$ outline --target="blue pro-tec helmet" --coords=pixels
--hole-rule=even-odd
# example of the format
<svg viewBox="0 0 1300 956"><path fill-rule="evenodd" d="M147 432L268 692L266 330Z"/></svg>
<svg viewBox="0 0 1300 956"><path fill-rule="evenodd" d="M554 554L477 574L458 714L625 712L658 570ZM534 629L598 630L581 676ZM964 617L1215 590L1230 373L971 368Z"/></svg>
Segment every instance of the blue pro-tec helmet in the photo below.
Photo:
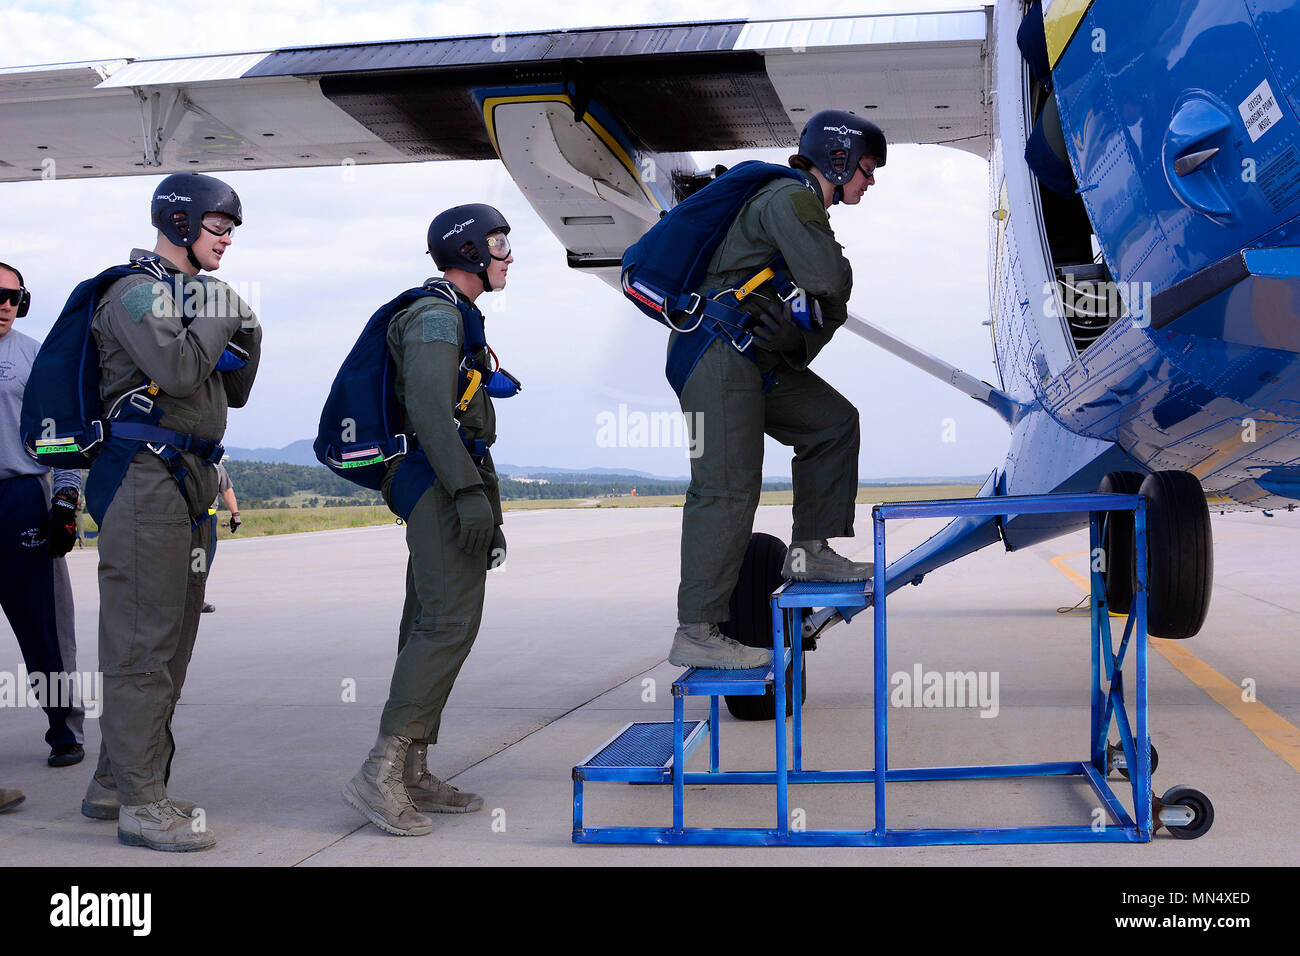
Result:
<svg viewBox="0 0 1300 956"><path fill-rule="evenodd" d="M494 255L488 241L488 236L495 233L509 234L510 226L502 214L491 205L475 203L457 206L440 213L432 220L427 233L427 249L439 269L456 268L478 274L484 285L485 291L492 291L487 274L487 267L493 258L509 258Z"/></svg>
<svg viewBox="0 0 1300 956"><path fill-rule="evenodd" d="M155 189L151 204L151 221L169 241L178 246L188 249L200 235L202 217L207 213L218 212L230 216L238 226L242 224L242 207L239 197L229 185L213 177L197 173L180 173L167 176Z"/></svg>
<svg viewBox="0 0 1300 956"><path fill-rule="evenodd" d="M884 134L876 124L843 110L823 110L811 117L801 132L798 153L809 160L836 189L836 202L841 194L840 188L852 179L862 158L869 155L877 160L877 168L885 166L887 146Z"/></svg>

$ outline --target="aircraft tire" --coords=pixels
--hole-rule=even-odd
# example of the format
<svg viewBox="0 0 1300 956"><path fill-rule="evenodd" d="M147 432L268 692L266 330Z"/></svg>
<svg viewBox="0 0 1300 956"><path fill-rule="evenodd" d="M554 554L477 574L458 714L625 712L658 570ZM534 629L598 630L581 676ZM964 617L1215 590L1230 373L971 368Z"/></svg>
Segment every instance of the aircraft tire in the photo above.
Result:
<svg viewBox="0 0 1300 956"><path fill-rule="evenodd" d="M1110 512L1103 516L1101 539L1105 564L1102 572L1108 609L1114 613L1127 614L1131 608L1135 582L1134 565L1134 520L1131 512ZM1098 487L1098 493L1137 494L1145 476L1136 472L1111 472L1104 476Z"/></svg>
<svg viewBox="0 0 1300 956"><path fill-rule="evenodd" d="M787 550L786 545L779 539L768 534L755 533L751 537L730 602L730 620L720 627L724 634L743 644L753 647L772 647L772 630L770 595L783 581L781 573ZM726 707L733 717L742 720L774 720L776 710L774 693L770 690L764 695L726 695ZM791 665L786 674L786 713L788 717L794 710L791 695L793 676ZM807 683L805 670L801 698L806 701Z"/></svg>
<svg viewBox="0 0 1300 956"><path fill-rule="evenodd" d="M1162 471L1146 476L1139 491L1147 498L1148 562L1148 632L1151 636L1169 639L1185 639L1195 636L1201 628L1208 612L1213 578L1213 544L1209 511L1199 480L1188 472Z"/></svg>

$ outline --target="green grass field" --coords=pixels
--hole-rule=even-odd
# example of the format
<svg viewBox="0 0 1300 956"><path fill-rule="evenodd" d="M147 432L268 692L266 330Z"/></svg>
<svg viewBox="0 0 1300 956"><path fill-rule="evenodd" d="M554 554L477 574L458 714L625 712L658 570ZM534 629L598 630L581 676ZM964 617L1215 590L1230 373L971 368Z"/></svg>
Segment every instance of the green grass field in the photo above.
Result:
<svg viewBox="0 0 1300 956"><path fill-rule="evenodd" d="M395 523L396 518L385 506L344 506L334 507L241 510L242 525L238 537L308 532ZM503 502L504 511L570 508L596 509L603 508L682 507L684 495L640 496L623 495L609 498L516 500ZM917 485L913 486L872 486L859 488L857 500L860 505L886 501L942 499L971 496L979 489L973 485ZM760 500L761 505L788 505L792 503L793 491L763 491ZM228 525L229 513L221 510L218 514L219 540L232 537ZM96 531L93 521L86 516L83 530ZM94 547L96 537L85 538L86 546Z"/></svg>

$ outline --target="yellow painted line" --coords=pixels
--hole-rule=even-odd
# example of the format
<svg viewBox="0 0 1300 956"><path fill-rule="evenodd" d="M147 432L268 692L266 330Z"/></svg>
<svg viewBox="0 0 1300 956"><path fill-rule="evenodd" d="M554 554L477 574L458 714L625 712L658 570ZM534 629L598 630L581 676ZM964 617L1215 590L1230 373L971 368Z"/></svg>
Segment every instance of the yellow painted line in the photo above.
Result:
<svg viewBox="0 0 1300 956"><path fill-rule="evenodd" d="M1091 588L1090 582L1082 575L1073 569L1067 566L1064 562L1072 558L1089 552L1083 551L1058 556L1051 560L1050 564L1085 591L1090 592Z"/></svg>
<svg viewBox="0 0 1300 956"><path fill-rule="evenodd" d="M1152 638L1149 643L1177 669L1239 720L1269 748L1296 771L1300 773L1300 730L1274 711L1258 701L1249 702L1242 700L1242 687L1229 680L1184 648L1180 642Z"/></svg>
<svg viewBox="0 0 1300 956"><path fill-rule="evenodd" d="M1247 702L1242 699L1242 687L1226 678L1186 649L1183 642L1149 637L1148 643L1181 673L1241 722L1265 745L1296 771L1300 773L1300 729L1258 700ZM1090 591L1089 582L1075 570L1065 565L1064 561L1089 552L1076 552L1051 559L1051 565L1084 590Z"/></svg>
<svg viewBox="0 0 1300 956"><path fill-rule="evenodd" d="M1056 569L1079 586L1084 591L1090 594L1091 588L1089 581L1082 575L1064 563L1068 559L1081 555L1088 554L1088 552L1077 552L1069 554L1062 555L1055 558L1050 562ZM1127 616L1110 611L1110 617L1121 618L1126 618Z"/></svg>

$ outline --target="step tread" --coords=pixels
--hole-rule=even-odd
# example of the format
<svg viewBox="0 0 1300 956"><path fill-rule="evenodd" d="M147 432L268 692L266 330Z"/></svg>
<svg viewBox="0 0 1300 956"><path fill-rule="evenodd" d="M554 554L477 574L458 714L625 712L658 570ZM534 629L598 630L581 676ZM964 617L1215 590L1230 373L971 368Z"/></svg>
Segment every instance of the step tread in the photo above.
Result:
<svg viewBox="0 0 1300 956"><path fill-rule="evenodd" d="M672 721L657 722L634 722L578 766L602 768L637 768L666 769L671 766L674 754L674 725ZM687 739L708 721L699 720L683 722L683 735Z"/></svg>

